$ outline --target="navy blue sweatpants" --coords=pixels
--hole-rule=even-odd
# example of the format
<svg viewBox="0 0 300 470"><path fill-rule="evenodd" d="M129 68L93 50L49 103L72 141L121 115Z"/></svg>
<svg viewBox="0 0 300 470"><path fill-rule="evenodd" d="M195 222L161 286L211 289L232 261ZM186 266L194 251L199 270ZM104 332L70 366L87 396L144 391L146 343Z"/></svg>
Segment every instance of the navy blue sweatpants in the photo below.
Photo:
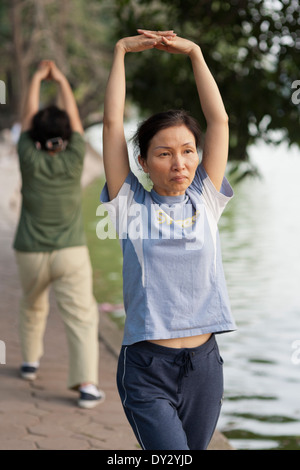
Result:
<svg viewBox="0 0 300 470"><path fill-rule="evenodd" d="M208 341L199 347L178 349L165 347L145 341L122 347L118 363L117 382L119 392L127 418L143 450L205 450L211 439L219 417L223 393L223 369L222 362L214 334Z"/></svg>

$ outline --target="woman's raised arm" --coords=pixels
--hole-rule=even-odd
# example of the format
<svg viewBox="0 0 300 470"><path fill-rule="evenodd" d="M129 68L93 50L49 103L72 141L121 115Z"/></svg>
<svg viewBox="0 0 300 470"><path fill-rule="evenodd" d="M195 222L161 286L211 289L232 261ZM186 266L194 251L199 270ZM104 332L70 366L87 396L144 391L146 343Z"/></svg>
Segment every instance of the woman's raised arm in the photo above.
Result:
<svg viewBox="0 0 300 470"><path fill-rule="evenodd" d="M196 83L203 113L205 117L207 125L202 158L202 163L207 173L217 190L219 191L221 187L228 159L228 151L229 135L228 118L218 87L204 59L200 47L193 48L189 54L192 64Z"/></svg>
<svg viewBox="0 0 300 470"><path fill-rule="evenodd" d="M50 71L50 61L46 60L42 60L39 65L31 80L27 93L24 107L21 120L22 131L27 131L31 128L33 116L39 111L40 93L41 82L47 79L49 75Z"/></svg>
<svg viewBox="0 0 300 470"><path fill-rule="evenodd" d="M124 131L124 123L123 125L126 90L125 69L125 52L121 42L118 42L115 47L113 61L106 89L104 104L103 129L103 158L106 180L110 199L114 199L118 193L129 172L129 164L127 146Z"/></svg>

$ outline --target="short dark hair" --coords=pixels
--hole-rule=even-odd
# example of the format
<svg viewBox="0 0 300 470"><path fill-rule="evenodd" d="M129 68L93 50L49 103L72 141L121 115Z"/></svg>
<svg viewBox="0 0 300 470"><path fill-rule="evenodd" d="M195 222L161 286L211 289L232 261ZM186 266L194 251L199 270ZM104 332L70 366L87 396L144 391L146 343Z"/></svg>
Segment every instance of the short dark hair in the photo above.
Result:
<svg viewBox="0 0 300 470"><path fill-rule="evenodd" d="M191 131L195 138L196 147L199 148L201 140L201 130L198 121L191 116L186 110L169 110L168 111L157 113L147 119L140 124L133 138L134 145L143 159L147 160L147 153L151 140L158 131L171 127L184 125Z"/></svg>
<svg viewBox="0 0 300 470"><path fill-rule="evenodd" d="M47 140L57 137L61 137L65 141L69 140L71 136L72 131L68 114L63 110L59 109L56 105L51 105L39 111L34 115L31 128L29 132L30 136L33 141L40 143L42 149L47 150L46 144Z"/></svg>

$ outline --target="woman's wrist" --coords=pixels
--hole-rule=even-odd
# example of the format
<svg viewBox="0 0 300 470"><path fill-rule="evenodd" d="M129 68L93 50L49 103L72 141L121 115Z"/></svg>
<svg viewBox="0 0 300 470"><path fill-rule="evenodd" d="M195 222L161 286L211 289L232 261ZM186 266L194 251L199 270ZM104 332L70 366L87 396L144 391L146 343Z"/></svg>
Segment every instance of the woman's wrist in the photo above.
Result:
<svg viewBox="0 0 300 470"><path fill-rule="evenodd" d="M196 44L194 44L188 54L188 55L191 60L196 59L203 58L202 52L200 46Z"/></svg>
<svg viewBox="0 0 300 470"><path fill-rule="evenodd" d="M116 43L115 48L115 53L122 53L125 57L125 55L127 51L123 40L121 39Z"/></svg>
<svg viewBox="0 0 300 470"><path fill-rule="evenodd" d="M44 79L44 74L40 73L42 72L38 70L33 74L32 79L33 81L38 82L42 82Z"/></svg>
<svg viewBox="0 0 300 470"><path fill-rule="evenodd" d="M62 74L59 76L52 79L59 85L69 84L69 83L66 77Z"/></svg>

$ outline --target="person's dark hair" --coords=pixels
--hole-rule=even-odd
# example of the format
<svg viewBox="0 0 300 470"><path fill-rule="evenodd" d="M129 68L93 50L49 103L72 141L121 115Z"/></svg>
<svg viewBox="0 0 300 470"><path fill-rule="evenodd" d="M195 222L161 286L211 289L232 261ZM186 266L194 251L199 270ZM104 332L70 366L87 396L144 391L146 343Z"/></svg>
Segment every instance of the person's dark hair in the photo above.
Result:
<svg viewBox="0 0 300 470"><path fill-rule="evenodd" d="M167 111L158 113L151 116L140 124L133 138L133 143L138 154L145 160L147 159L147 153L151 140L157 132L167 128L181 125L185 125L193 134L195 138L196 147L199 148L201 140L201 132L199 124L186 110L169 110Z"/></svg>
<svg viewBox="0 0 300 470"><path fill-rule="evenodd" d="M37 112L34 116L32 122L32 126L29 132L30 136L34 142L39 142L42 149L47 150L46 143L49 139L60 137L63 141L67 141L71 138L72 131L68 114L63 110L59 109L57 106L51 105Z"/></svg>

